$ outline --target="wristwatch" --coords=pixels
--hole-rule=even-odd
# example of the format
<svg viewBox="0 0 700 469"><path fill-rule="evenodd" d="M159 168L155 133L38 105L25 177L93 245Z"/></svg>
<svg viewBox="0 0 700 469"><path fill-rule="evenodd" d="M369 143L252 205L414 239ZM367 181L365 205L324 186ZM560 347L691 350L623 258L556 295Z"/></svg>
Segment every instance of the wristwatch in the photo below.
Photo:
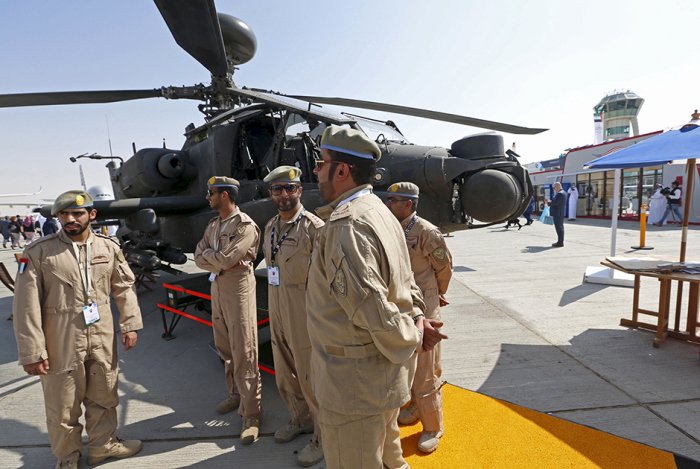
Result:
<svg viewBox="0 0 700 469"><path fill-rule="evenodd" d="M414 323L416 325L419 318L424 318L425 316L425 315L421 313L413 317Z"/></svg>

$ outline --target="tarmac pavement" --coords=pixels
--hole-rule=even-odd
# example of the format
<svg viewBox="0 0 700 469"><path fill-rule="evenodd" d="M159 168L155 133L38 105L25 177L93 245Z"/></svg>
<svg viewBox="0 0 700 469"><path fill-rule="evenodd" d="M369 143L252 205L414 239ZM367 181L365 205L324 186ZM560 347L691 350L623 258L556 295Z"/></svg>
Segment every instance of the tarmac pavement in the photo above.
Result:
<svg viewBox="0 0 700 469"><path fill-rule="evenodd" d="M553 227L536 222L519 230L495 227L456 233L446 241L454 256L454 275L447 297L451 304L442 310L448 340L443 343L443 377L450 383L660 448L700 460L700 359L697 346L670 339L660 348L652 348L653 333L619 326L619 319L631 315L632 289L581 283L586 266L595 266L610 253L610 221L581 219L566 223L565 247L551 248L556 238ZM309 441L306 435L284 445L274 443L273 432L289 419L277 392L273 377L264 374L262 434L260 440L249 447L239 445L240 419L235 413L220 417L213 408L225 395L222 366L209 347L211 332L206 326L183 319L175 330L176 340L161 340L162 326L156 303L165 299L163 291L157 287L154 292L139 292L145 327L134 350L120 354L120 378L119 437L144 439L143 452L125 461L109 461L99 467L167 468L232 466L242 468L295 468L296 454ZM0 467L52 467L55 461L48 444L39 378L26 376L16 362L16 348L11 322L4 319L11 313L12 294L0 284ZM650 256L678 260L681 233L679 226L653 227L647 232L647 243L656 249L636 253L628 248L639 243L637 223L619 222L617 255ZM641 305L654 309L658 301L658 282L642 279ZM688 242L688 260L700 249L700 229L691 226ZM11 249L0 249L0 259L12 272L15 267Z"/></svg>

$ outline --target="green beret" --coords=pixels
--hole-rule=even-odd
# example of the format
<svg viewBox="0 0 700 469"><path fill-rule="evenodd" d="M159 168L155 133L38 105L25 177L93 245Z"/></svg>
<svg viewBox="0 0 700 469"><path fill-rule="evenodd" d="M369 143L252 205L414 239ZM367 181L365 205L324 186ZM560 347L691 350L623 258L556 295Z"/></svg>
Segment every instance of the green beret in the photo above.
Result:
<svg viewBox="0 0 700 469"><path fill-rule="evenodd" d="M377 162L381 157L381 152L377 144L368 137L362 131L345 127L331 125L324 130L321 140L320 148L342 152L359 158L368 159L373 159Z"/></svg>
<svg viewBox="0 0 700 469"><path fill-rule="evenodd" d="M399 196L418 199L419 197L419 188L416 184L409 182L398 182L400 183L395 183L388 187L386 195L389 197L394 196Z"/></svg>
<svg viewBox="0 0 700 469"><path fill-rule="evenodd" d="M302 171L298 168L291 166L279 166L267 175L263 180L264 182L269 183L282 183L301 182L300 178Z"/></svg>
<svg viewBox="0 0 700 469"><path fill-rule="evenodd" d="M240 183L235 179L230 177L220 176L213 176L208 180L207 184L209 188L216 187L226 188L227 187L240 187Z"/></svg>
<svg viewBox="0 0 700 469"><path fill-rule="evenodd" d="M52 207L51 213L54 217L61 211L68 209L78 209L82 208L89 209L93 207L93 199L87 192L80 190L71 190L59 195L55 200Z"/></svg>

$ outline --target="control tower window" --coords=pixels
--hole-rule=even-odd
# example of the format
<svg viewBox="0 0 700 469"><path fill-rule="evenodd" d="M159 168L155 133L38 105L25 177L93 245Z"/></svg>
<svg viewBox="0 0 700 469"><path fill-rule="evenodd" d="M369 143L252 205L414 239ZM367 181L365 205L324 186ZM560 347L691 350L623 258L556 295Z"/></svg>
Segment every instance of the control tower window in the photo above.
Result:
<svg viewBox="0 0 700 469"><path fill-rule="evenodd" d="M618 135L620 134L629 135L629 130L630 130L629 126L615 126L617 127L613 127L606 129L605 136L609 137L613 135Z"/></svg>

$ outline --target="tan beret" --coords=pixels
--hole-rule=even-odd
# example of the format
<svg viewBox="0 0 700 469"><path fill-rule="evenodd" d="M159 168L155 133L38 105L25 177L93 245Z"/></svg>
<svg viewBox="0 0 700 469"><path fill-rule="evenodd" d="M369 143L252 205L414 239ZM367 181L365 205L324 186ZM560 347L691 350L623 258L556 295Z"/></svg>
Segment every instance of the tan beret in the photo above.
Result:
<svg viewBox="0 0 700 469"><path fill-rule="evenodd" d="M416 184L409 182L399 182L391 185L387 190L386 195L390 197L393 196L400 196L410 198L419 198L419 188Z"/></svg>
<svg viewBox="0 0 700 469"><path fill-rule="evenodd" d="M54 217L56 215L61 211L68 209L78 209L83 208L90 209L93 205L93 199L87 192L80 190L72 190L63 193L56 198L53 204L51 213Z"/></svg>
<svg viewBox="0 0 700 469"><path fill-rule="evenodd" d="M331 125L324 130L321 140L320 148L342 152L360 158L378 161L381 157L381 152L377 144L368 137L362 131L345 127Z"/></svg>
<svg viewBox="0 0 700 469"><path fill-rule="evenodd" d="M213 176L208 180L207 184L209 188L214 187L221 187L223 188L228 187L240 187L240 183L235 179L230 177L220 176Z"/></svg>
<svg viewBox="0 0 700 469"><path fill-rule="evenodd" d="M291 166L279 166L267 175L263 180L264 182L269 183L280 183L301 182L300 178L302 171L298 168Z"/></svg>

